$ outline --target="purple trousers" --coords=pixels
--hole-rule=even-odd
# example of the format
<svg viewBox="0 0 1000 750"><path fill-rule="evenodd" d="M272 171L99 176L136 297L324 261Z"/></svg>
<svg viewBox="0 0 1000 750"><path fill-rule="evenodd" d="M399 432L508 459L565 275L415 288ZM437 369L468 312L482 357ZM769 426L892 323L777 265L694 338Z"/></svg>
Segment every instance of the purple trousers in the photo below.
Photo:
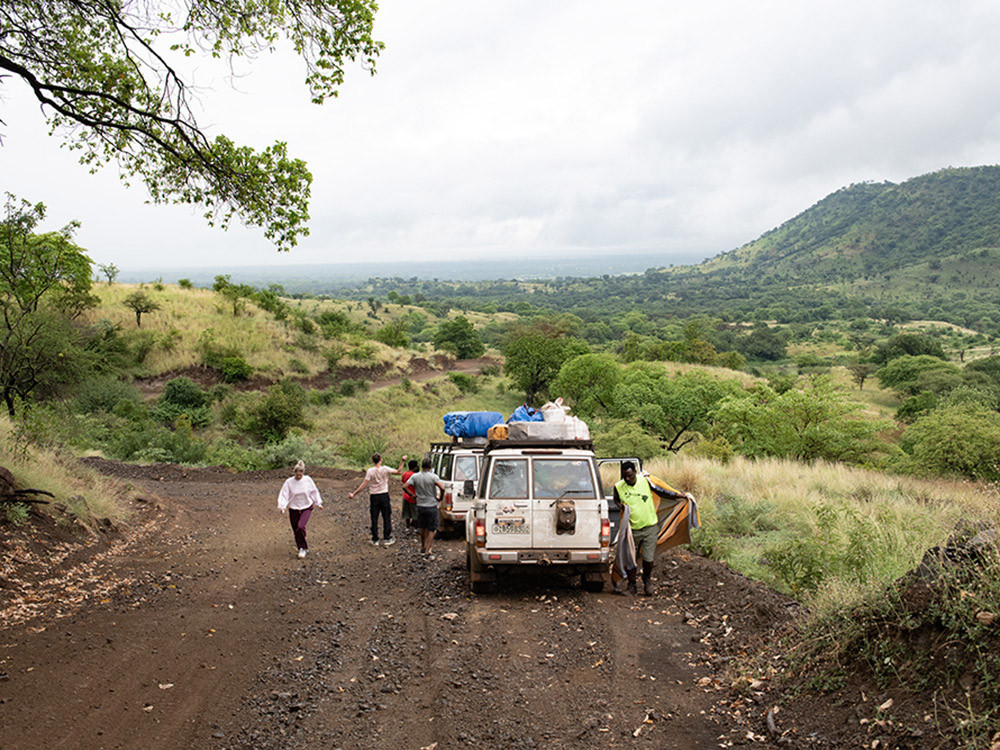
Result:
<svg viewBox="0 0 1000 750"><path fill-rule="evenodd" d="M308 549L306 538L306 526L314 507L310 506L309 508L299 510L299 509L288 508L289 519L293 530L297 549Z"/></svg>

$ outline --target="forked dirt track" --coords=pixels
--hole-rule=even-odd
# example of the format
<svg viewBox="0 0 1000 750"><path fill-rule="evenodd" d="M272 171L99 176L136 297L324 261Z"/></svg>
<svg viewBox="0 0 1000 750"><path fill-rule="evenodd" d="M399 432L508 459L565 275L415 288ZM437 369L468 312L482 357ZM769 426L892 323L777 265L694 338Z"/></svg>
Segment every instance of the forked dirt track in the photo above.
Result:
<svg viewBox="0 0 1000 750"><path fill-rule="evenodd" d="M228 473L222 470L127 466L101 461L99 469L130 479L140 494L157 502L155 530L103 561L88 582L72 584L78 606L56 599L32 618L0 628L0 748L549 748L713 748L764 741L753 732L766 708L732 692L724 672L727 660L788 619L788 608L778 596L723 567L686 552L660 561L657 596L641 599L584 593L574 579L537 575L506 581L495 595L473 596L468 591L463 540L443 539L435 561L420 561L416 539L398 528L396 545L386 548L369 546L367 499L346 499L360 477L351 471L312 470L326 504L309 522L310 555L304 562L295 557L287 518L276 513L275 498L286 472ZM111 590L96 582L115 579Z"/></svg>

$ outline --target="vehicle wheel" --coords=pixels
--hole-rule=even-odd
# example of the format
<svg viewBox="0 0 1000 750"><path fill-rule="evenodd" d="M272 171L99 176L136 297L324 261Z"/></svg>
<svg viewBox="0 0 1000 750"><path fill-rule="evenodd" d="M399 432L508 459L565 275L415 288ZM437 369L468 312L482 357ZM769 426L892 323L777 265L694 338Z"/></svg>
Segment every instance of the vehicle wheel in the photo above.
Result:
<svg viewBox="0 0 1000 750"><path fill-rule="evenodd" d="M482 580L485 572L481 563L473 552L471 546L467 544L466 548L468 569L469 571L471 589L473 593L482 594L490 593L495 589L495 584L493 580Z"/></svg>
<svg viewBox="0 0 1000 750"><path fill-rule="evenodd" d="M605 587L605 582L603 579L599 580L588 580L585 573L581 577L581 586L585 591L593 593L602 593Z"/></svg>

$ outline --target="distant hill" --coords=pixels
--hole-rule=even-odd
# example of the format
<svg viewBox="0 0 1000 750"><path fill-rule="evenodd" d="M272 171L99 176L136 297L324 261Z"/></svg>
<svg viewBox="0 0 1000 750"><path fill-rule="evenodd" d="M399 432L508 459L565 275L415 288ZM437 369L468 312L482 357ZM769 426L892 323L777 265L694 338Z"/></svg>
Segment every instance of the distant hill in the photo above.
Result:
<svg viewBox="0 0 1000 750"><path fill-rule="evenodd" d="M561 257L525 257L494 259L475 256L461 259L424 261L416 259L394 262L369 262L314 264L298 264L286 262L263 266L189 267L152 267L123 269L117 280L127 283L137 283L159 278L169 282L185 277L198 286L211 286L216 275L229 274L234 283L246 283L263 288L280 283L288 293L337 294L344 289L357 286L373 278L403 278L423 281L437 279L460 282L500 279L530 280L574 276L593 276L638 273L667 262L684 263L696 262L705 257L706 253L692 251L687 253L655 254L627 253L623 254L569 255Z"/></svg>
<svg viewBox="0 0 1000 750"><path fill-rule="evenodd" d="M763 279L781 277L791 282L838 284L906 270L911 277L914 267L939 262L986 248L1000 248L1000 165L968 168L950 168L897 183L858 183L834 192L797 216L742 247L706 261L696 267L701 273L712 274L724 271ZM939 275L938 282L946 284L952 279ZM954 281L965 284L961 276Z"/></svg>

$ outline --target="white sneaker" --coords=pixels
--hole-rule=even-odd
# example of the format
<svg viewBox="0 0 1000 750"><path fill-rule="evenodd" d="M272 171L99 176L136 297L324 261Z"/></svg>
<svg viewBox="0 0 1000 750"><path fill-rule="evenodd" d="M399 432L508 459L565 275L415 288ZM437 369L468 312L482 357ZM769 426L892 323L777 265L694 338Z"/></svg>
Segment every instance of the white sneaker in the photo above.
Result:
<svg viewBox="0 0 1000 750"><path fill-rule="evenodd" d="M384 541L384 546L389 546L395 543L395 537L390 537Z"/></svg>
<svg viewBox="0 0 1000 750"><path fill-rule="evenodd" d="M307 554L307 550L305 549L299 549L298 552L298 557L299 559L303 559L305 558Z"/></svg>
<svg viewBox="0 0 1000 750"><path fill-rule="evenodd" d="M379 544L378 540L370 540L369 544L376 547L380 545Z"/></svg>

